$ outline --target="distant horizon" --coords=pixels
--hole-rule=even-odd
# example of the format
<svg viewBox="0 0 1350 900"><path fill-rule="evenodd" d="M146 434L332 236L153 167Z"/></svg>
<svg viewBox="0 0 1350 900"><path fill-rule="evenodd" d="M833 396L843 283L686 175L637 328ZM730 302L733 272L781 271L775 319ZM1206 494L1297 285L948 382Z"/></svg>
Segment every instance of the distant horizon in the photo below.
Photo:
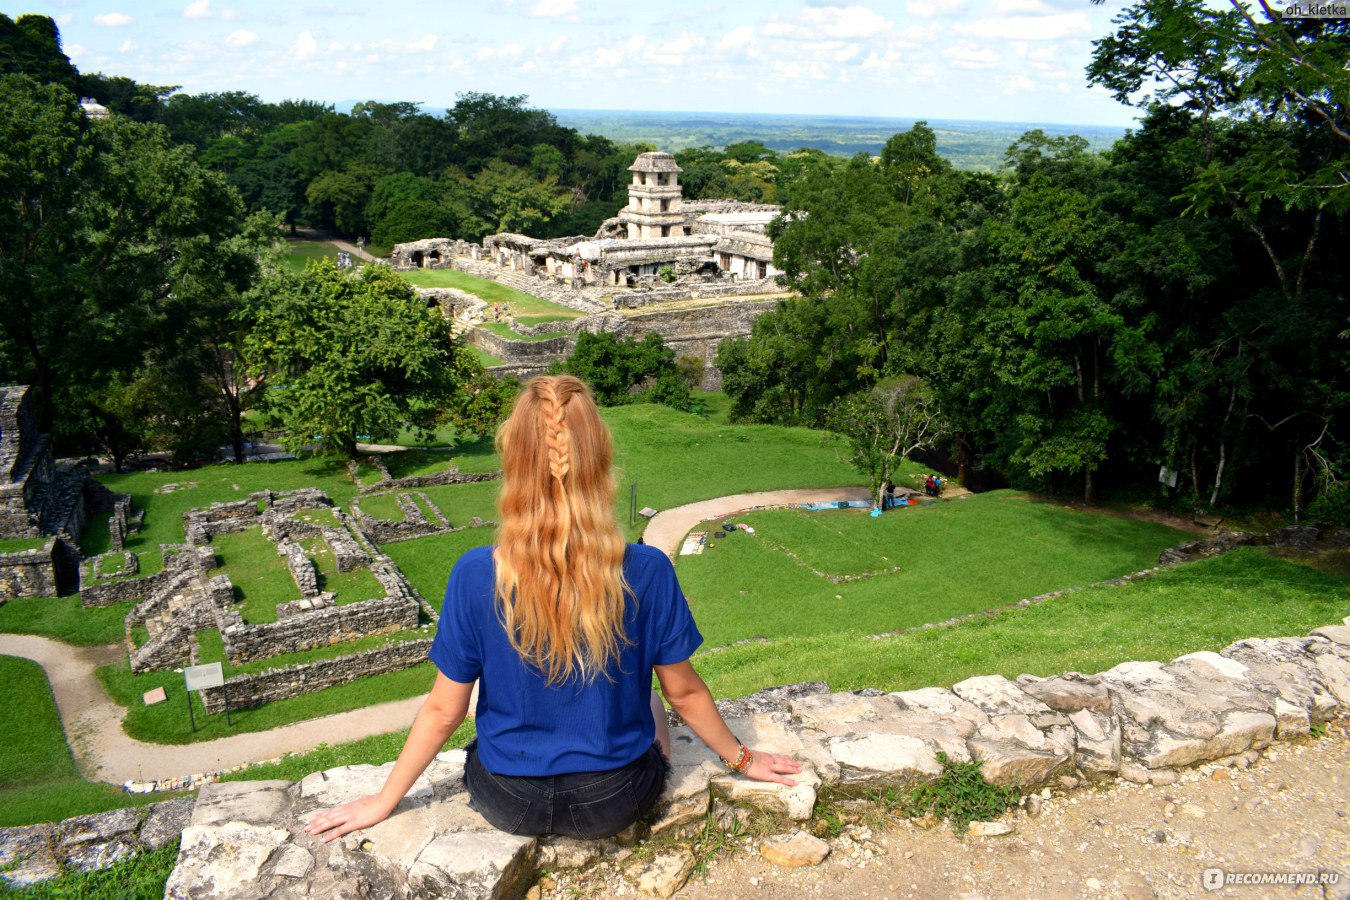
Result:
<svg viewBox="0 0 1350 900"><path fill-rule="evenodd" d="M526 96L540 108L632 112L634 106L659 106L673 111L791 110L769 114L1083 124L1079 127L1128 127L1138 112L1116 101L1110 91L1086 80L1094 42L1112 33L1118 8L1072 0L963 0L941 5L870 0L751 0L713 6L658 0L642 5L620 0L506 0L491 4L456 4L452 10L430 0L404 0L393 12L340 1L318 5L242 0L102 0L95 6L69 0L30 0L27 11L53 16L67 54L81 71L124 76L149 85L179 85L188 93L241 90L273 102L284 98L399 97L439 108L463 91Z"/></svg>

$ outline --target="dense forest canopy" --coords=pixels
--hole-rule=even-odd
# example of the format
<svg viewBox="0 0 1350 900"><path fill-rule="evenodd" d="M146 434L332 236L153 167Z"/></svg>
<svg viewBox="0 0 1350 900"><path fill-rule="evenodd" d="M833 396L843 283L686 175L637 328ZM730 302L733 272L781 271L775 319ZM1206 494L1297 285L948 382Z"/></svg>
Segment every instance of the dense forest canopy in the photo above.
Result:
<svg viewBox="0 0 1350 900"><path fill-rule="evenodd" d="M983 473L1029 487L1095 496L1105 491L1201 508L1265 505L1327 517L1350 517L1345 481L1350 319L1342 254L1350 209L1350 26L1338 20L1285 20L1193 0L1141 0L1125 8L1097 46L1087 79L1140 109L1141 126L1103 153L1076 137L1031 131L1009 145L998 173L961 172L942 158L924 122L890 138L879 157L834 158L816 149L781 152L754 140L677 152L686 196L783 204L774 228L776 263L799 296L758 320L751 338L723 343L718 361L737 418L865 430L907 428L894 386L922 399L936 451L976 481ZM0 235L4 378L38 384L63 447L126 453L168 443L188 454L223 438L238 445L254 379L240 377L276 356L257 338L259 316L269 315L267 244L277 222L366 237L377 246L436 235L474 240L501 230L548 236L589 234L624 205L632 157L653 147L580 134L520 97L465 92L440 116L411 103L359 103L347 115L312 100L269 103L242 92L197 94L74 69L49 18L0 16L0 184L6 205ZM75 99L93 97L115 113L106 123L87 122ZM299 298L334 283L329 272L286 295ZM1160 466L1180 474L1175 487L1158 485ZM610 358L593 347L582 368ZM424 420L436 392L417 398Z"/></svg>

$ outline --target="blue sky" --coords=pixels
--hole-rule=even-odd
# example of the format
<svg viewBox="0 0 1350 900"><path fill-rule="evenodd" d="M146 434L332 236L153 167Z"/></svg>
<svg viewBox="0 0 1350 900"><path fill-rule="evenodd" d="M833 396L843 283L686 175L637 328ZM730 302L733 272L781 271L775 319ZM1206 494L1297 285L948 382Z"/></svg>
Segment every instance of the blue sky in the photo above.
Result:
<svg viewBox="0 0 1350 900"><path fill-rule="evenodd" d="M1084 79L1092 40L1107 33L1121 0L1094 6L1086 0L839 0L735 0L716 3L615 0L510 0L365 3L286 0L50 0L19 6L7 1L0 4L11 17L30 11L50 15L60 24L67 53L81 70L123 75L152 84L175 84L190 92L244 90L268 100L412 100L436 107L450 106L457 91L527 94L534 105L555 108L683 110L947 118L1128 126L1134 115Z"/></svg>

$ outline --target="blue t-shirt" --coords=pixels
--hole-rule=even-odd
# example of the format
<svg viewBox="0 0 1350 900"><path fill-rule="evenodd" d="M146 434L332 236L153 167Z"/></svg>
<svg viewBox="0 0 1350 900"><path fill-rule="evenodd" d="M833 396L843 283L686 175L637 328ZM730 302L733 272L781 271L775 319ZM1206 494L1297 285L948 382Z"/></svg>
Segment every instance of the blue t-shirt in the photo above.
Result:
<svg viewBox="0 0 1350 900"><path fill-rule="evenodd" d="M488 771L507 776L538 776L609 770L631 763L651 747L655 731L649 703L653 665L670 665L688 659L702 641L669 559L659 550L643 545L628 545L622 569L633 594L627 598L624 626L629 645L622 650L617 668L585 685L572 681L550 687L536 668L526 664L512 647L497 613L494 597L495 575L491 546L472 549L460 557L451 572L438 629L428 656L443 674L460 684L479 680L476 720L479 759Z"/></svg>

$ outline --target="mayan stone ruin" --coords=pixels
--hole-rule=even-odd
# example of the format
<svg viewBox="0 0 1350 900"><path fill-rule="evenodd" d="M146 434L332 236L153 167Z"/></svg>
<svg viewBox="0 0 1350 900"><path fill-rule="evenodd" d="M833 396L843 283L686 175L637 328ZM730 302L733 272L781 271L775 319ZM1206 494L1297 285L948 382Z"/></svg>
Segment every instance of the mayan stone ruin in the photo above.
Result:
<svg viewBox="0 0 1350 900"><path fill-rule="evenodd" d="M123 531L130 526L126 517L130 499L116 496L93 480L80 465L54 463L49 435L38 431L28 385L0 386L0 540L28 542L33 546L0 553L0 599L15 597L54 597L78 588L80 564L78 544L89 512L120 508Z"/></svg>
<svg viewBox="0 0 1350 900"><path fill-rule="evenodd" d="M778 206L717 200L684 202L679 177L681 170L670 153L651 152L640 154L632 164L628 206L602 224L595 235L543 239L508 232L487 237L481 245L450 239L429 239L394 246L390 262L396 269L451 268L503 283L520 291L588 314L580 319L528 327L508 323L523 339L541 334L559 335L545 340L513 340L474 326L488 320L485 302L452 289L423 289L421 295L463 326L470 344L504 362L492 371L523 377L537 374L572 351L576 332L610 332L622 337L638 337L654 331L680 356L696 357L705 364L704 390L720 390L721 377L714 364L717 345L725 338L749 335L754 319L777 303L762 297L782 293L767 227L782 212Z"/></svg>

